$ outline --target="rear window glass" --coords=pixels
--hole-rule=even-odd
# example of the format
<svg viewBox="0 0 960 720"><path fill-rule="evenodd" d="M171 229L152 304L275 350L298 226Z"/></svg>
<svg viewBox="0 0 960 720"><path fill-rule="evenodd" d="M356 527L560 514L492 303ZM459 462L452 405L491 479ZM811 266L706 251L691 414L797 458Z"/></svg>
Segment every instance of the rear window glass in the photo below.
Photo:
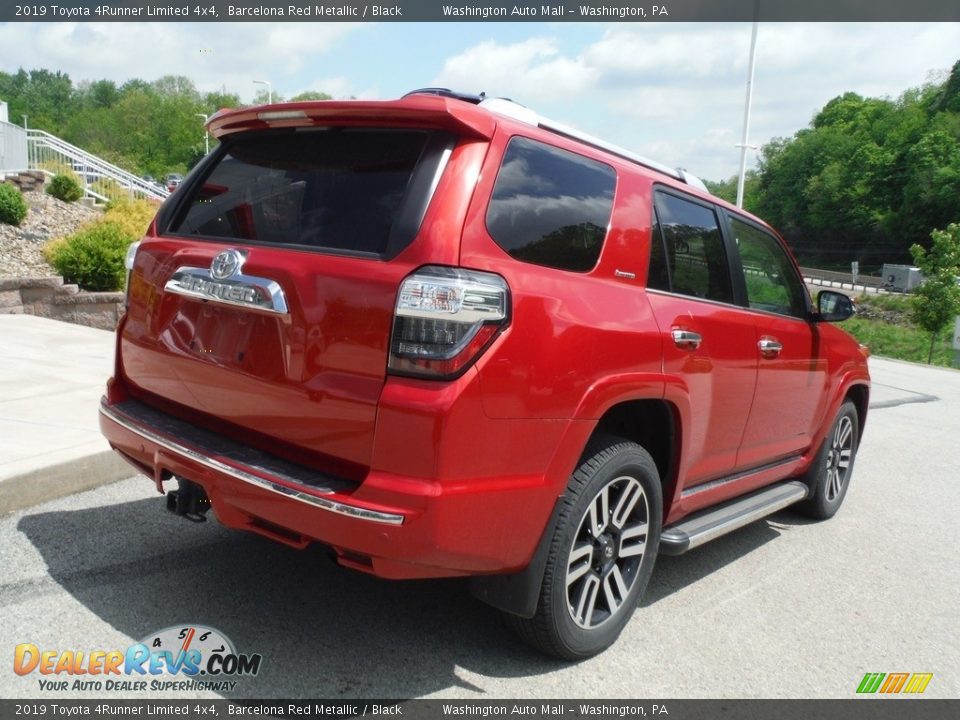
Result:
<svg viewBox="0 0 960 720"><path fill-rule="evenodd" d="M585 157L521 137L515 137L509 142L495 185L486 218L487 230L498 245L516 259L560 269L583 272L592 269L598 260L610 219L617 175L612 167Z"/></svg>
<svg viewBox="0 0 960 720"><path fill-rule="evenodd" d="M286 244L356 252L384 253L393 241L415 170L429 143L431 132L414 130L337 128L318 131L277 134L258 133L230 142L224 155L203 180L191 188L191 196L169 230L174 233L270 244ZM406 241L412 240L415 227Z"/></svg>

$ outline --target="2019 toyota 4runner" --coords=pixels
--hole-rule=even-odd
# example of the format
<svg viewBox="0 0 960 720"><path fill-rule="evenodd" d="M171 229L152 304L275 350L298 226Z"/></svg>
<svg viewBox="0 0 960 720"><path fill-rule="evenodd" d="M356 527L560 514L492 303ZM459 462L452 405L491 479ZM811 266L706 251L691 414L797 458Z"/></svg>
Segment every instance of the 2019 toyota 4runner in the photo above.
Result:
<svg viewBox="0 0 960 720"><path fill-rule="evenodd" d="M219 113L208 122L220 145L186 178L130 253L127 310L117 330L116 367L100 409L102 431L116 450L163 489L174 478L168 508L197 520L212 506L219 521L300 548L317 541L332 548L340 564L387 579L470 576L474 594L502 610L524 640L563 659L591 656L613 643L637 606L659 553L677 554L791 504L820 519L835 514L847 490L869 403L866 350L831 323L853 313L847 296L824 291L814 304L782 239L761 220L709 194L697 178L565 127L510 101L428 88L394 101L329 101L271 105Z"/></svg>

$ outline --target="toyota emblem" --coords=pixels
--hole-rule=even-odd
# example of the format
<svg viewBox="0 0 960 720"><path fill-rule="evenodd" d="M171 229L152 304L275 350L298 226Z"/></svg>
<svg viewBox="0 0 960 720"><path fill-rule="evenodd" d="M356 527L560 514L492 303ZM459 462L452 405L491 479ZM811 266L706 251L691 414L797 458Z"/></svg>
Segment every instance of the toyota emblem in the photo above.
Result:
<svg viewBox="0 0 960 720"><path fill-rule="evenodd" d="M245 254L238 250L234 249L230 249L217 254L210 265L210 274L213 279L220 280L224 280L238 273L245 260Z"/></svg>

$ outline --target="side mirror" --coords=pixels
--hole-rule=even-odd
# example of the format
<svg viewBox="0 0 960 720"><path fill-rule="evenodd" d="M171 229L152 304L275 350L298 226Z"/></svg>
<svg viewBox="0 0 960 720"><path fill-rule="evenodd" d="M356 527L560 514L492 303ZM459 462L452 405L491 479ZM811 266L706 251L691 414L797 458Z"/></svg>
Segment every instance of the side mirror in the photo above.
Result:
<svg viewBox="0 0 960 720"><path fill-rule="evenodd" d="M818 320L829 322L838 322L848 319L856 313L855 307L851 299L846 294L828 290L823 290L818 293L817 298L817 304L819 316Z"/></svg>

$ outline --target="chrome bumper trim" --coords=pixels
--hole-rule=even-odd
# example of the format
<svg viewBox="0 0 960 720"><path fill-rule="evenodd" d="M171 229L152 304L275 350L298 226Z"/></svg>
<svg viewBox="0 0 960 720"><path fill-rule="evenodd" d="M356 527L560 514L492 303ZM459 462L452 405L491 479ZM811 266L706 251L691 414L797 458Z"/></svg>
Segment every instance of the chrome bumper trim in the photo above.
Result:
<svg viewBox="0 0 960 720"><path fill-rule="evenodd" d="M201 465L241 481L337 514L368 521L398 526L404 524L404 515L375 511L350 505L277 483L206 456L199 452L161 435L144 426L134 423L130 418L101 403L100 413L122 427L170 451L180 454Z"/></svg>

